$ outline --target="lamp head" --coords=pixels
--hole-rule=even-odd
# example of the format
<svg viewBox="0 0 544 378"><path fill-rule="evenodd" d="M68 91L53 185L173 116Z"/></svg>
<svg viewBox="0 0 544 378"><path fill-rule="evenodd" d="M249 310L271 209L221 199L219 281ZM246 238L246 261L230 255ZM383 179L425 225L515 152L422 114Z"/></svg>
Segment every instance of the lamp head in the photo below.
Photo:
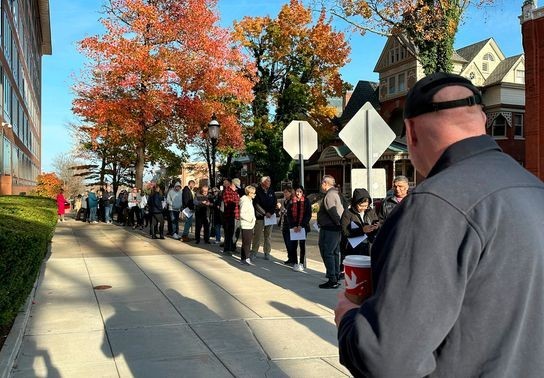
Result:
<svg viewBox="0 0 544 378"><path fill-rule="evenodd" d="M220 125L216 118L215 112L214 114L213 112L212 118L208 125L208 130L209 136L212 141L217 141L219 137L220 129Z"/></svg>

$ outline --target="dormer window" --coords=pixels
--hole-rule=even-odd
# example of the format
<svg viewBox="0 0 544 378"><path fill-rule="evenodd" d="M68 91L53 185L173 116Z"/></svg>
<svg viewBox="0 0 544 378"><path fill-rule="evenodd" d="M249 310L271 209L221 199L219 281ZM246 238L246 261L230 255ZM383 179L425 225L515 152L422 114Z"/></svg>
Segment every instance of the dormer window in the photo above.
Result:
<svg viewBox="0 0 544 378"><path fill-rule="evenodd" d="M489 68L488 61L493 62L495 59L493 55L489 53L486 53L483 57L484 62L482 64L482 69L484 72L488 72Z"/></svg>
<svg viewBox="0 0 544 378"><path fill-rule="evenodd" d="M393 42L393 46L389 52L389 64L393 64L405 59L406 55L406 50L404 46L402 46L399 41L395 39Z"/></svg>

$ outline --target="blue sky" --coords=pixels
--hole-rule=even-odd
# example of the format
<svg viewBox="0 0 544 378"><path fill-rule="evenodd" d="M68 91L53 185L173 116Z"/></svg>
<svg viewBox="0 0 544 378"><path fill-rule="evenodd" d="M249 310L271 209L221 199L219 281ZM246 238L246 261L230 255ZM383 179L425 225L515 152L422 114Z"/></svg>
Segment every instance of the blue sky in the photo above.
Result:
<svg viewBox="0 0 544 378"><path fill-rule="evenodd" d="M71 87L74 80L83 68L83 59L76 49L76 42L87 36L100 33L102 29L99 20L102 0L50 0L53 55L43 57L42 130L42 172L53 172L52 164L56 156L69 153L74 144L69 131L69 124L75 122L71 109L72 94ZM522 53L521 28L518 18L523 0L496 0L494 5L483 10L472 10L468 12L456 36L455 47L460 48L493 36L506 57ZM378 76L372 71L385 43L385 38L370 34L363 36L355 34L348 36L352 49L350 63L342 69L343 79L355 85L358 80L370 80L377 81ZM231 26L233 20L238 20L245 16L260 16L269 15L275 18L281 6L289 0L219 0L218 8L221 16L220 23L224 26ZM338 23L339 28L346 26Z"/></svg>

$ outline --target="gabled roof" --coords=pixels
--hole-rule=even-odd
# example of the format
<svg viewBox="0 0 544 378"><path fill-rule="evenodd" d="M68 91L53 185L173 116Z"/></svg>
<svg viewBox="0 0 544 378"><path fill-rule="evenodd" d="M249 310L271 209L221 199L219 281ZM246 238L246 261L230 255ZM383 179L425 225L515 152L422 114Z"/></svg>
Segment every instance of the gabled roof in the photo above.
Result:
<svg viewBox="0 0 544 378"><path fill-rule="evenodd" d="M489 86L503 81L505 77L508 73L521 58L523 54L518 55L514 56L502 60L492 73L489 76L484 83L484 86Z"/></svg>
<svg viewBox="0 0 544 378"><path fill-rule="evenodd" d="M370 102L375 108L379 107L378 87L378 83L369 81L359 81L356 86L340 118L340 123L343 127L359 110L366 102Z"/></svg>
<svg viewBox="0 0 544 378"><path fill-rule="evenodd" d="M464 58L467 62L468 62L472 61L475 57L482 49L492 38L489 38L482 41L474 43L474 44L456 50L457 54Z"/></svg>
<svg viewBox="0 0 544 378"><path fill-rule="evenodd" d="M467 60L460 55L458 53L455 49L452 54L452 60L458 62L465 63L469 62Z"/></svg>

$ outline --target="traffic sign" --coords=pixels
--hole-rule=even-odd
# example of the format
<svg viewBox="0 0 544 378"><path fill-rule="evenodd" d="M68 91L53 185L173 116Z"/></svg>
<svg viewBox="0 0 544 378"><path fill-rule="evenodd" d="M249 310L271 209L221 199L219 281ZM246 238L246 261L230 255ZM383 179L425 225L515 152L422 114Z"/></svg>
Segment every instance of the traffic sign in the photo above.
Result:
<svg viewBox="0 0 544 378"><path fill-rule="evenodd" d="M339 134L340 139L346 144L359 160L366 168L371 168L395 139L396 135L376 111L370 102L366 102L361 108L342 129Z"/></svg>
<svg viewBox="0 0 544 378"><path fill-rule="evenodd" d="M317 150L318 144L318 140L317 133L307 121L293 120L283 131L283 147L290 156L294 159L300 159L301 155L303 159L309 159L312 154Z"/></svg>
<svg viewBox="0 0 544 378"><path fill-rule="evenodd" d="M386 173L385 169L375 168L370 170L371 177L369 179L367 169L351 169L351 186L352 190L359 188L366 188L370 194L371 198L385 198L387 190L386 183ZM370 185L367 183L370 182Z"/></svg>

